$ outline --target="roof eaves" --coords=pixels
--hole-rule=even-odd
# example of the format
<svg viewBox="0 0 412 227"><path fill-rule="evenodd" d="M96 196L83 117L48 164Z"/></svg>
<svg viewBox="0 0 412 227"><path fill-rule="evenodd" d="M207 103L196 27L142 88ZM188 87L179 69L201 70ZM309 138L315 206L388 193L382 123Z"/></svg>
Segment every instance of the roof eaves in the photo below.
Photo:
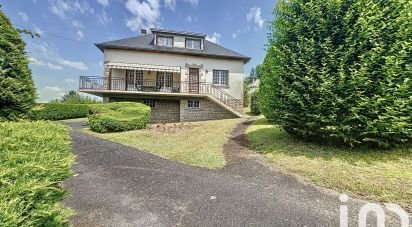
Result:
<svg viewBox="0 0 412 227"><path fill-rule="evenodd" d="M245 64L249 62L251 59L250 57L242 56L219 55L218 54L198 53L191 53L179 51L167 50L162 50L147 48L132 47L103 44L95 44L103 53L105 48L110 49L116 49L131 50L135 50L147 52L162 53L171 53L181 55L194 56L215 57L215 58L230 59L243 60Z"/></svg>

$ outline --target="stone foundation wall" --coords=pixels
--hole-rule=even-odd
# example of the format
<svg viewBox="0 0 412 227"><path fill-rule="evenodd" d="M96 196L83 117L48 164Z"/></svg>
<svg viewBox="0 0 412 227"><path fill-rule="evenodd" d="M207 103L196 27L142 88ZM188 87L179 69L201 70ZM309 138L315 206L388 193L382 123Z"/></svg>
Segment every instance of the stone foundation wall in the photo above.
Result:
<svg viewBox="0 0 412 227"><path fill-rule="evenodd" d="M156 103L154 108L151 108L151 117L150 122L153 123L162 123L179 122L180 120L180 101L178 100L155 100Z"/></svg>
<svg viewBox="0 0 412 227"><path fill-rule="evenodd" d="M180 120L180 101L178 100L160 100L154 99L155 101L155 107L151 108L151 117L149 121L151 123L164 123L179 122ZM144 99L124 98L118 98L110 97L108 102L120 102L124 101L133 102L139 102L143 103Z"/></svg>
<svg viewBox="0 0 412 227"><path fill-rule="evenodd" d="M224 108L217 104L211 101L206 98L194 98L192 99L170 100L165 100L155 99L155 107L151 109L151 114L150 123L159 123L182 122L201 121L208 120L229 119L238 117ZM119 102L123 101L136 102L143 102L144 99L133 98L129 98L105 97L103 102ZM188 108L188 100L198 100L200 105L199 108Z"/></svg>
<svg viewBox="0 0 412 227"><path fill-rule="evenodd" d="M238 118L236 116L224 108L217 104L207 99L181 99L180 102L180 121L183 122L197 121L212 120L223 119ZM199 100L200 108L188 108L188 100Z"/></svg>

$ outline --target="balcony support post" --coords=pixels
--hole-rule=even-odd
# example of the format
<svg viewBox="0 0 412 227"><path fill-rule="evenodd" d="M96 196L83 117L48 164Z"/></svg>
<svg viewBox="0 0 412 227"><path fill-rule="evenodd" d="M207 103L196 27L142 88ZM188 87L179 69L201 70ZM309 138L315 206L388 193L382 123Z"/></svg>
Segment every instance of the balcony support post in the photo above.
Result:
<svg viewBox="0 0 412 227"><path fill-rule="evenodd" d="M112 86L112 68L109 68L108 84L108 90L111 90Z"/></svg>

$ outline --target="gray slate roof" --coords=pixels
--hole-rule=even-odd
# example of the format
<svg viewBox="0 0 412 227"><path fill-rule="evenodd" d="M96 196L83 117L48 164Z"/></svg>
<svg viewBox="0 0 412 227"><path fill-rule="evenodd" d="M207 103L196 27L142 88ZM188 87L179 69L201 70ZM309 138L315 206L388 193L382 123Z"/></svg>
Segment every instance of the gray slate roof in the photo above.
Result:
<svg viewBox="0 0 412 227"><path fill-rule="evenodd" d="M204 49L202 50L181 48L175 47L169 47L157 46L153 45L154 43L154 34L148 34L146 35L142 35L135 37L123 39L101 43L95 44L103 53L105 48L112 49L118 49L133 50L151 52L170 53L186 55L200 56L229 59L235 59L242 60L246 63L249 62L250 58L246 56L206 40L204 42Z"/></svg>

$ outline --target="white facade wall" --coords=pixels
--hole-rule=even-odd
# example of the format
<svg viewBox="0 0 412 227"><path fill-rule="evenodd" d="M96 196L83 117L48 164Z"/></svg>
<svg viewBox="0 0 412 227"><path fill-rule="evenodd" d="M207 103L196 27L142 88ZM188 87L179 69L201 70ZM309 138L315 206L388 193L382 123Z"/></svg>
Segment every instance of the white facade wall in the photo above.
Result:
<svg viewBox="0 0 412 227"><path fill-rule="evenodd" d="M132 63L172 66L177 66L181 67L180 81L189 81L187 65L194 68L199 65L200 75L200 82L204 82L213 83L213 70L228 70L229 74L228 79L229 87L222 87L222 89L237 99L242 99L243 93L244 64L243 60L234 60L203 57L180 55L175 54L142 52L129 50L105 49L104 52L104 59L105 63L109 62ZM112 75L114 77L124 77L125 72L121 70L113 70ZM178 35L175 39L175 46L180 42ZM145 80L147 78L145 74L144 76ZM183 40L183 48L184 46L184 38Z"/></svg>

